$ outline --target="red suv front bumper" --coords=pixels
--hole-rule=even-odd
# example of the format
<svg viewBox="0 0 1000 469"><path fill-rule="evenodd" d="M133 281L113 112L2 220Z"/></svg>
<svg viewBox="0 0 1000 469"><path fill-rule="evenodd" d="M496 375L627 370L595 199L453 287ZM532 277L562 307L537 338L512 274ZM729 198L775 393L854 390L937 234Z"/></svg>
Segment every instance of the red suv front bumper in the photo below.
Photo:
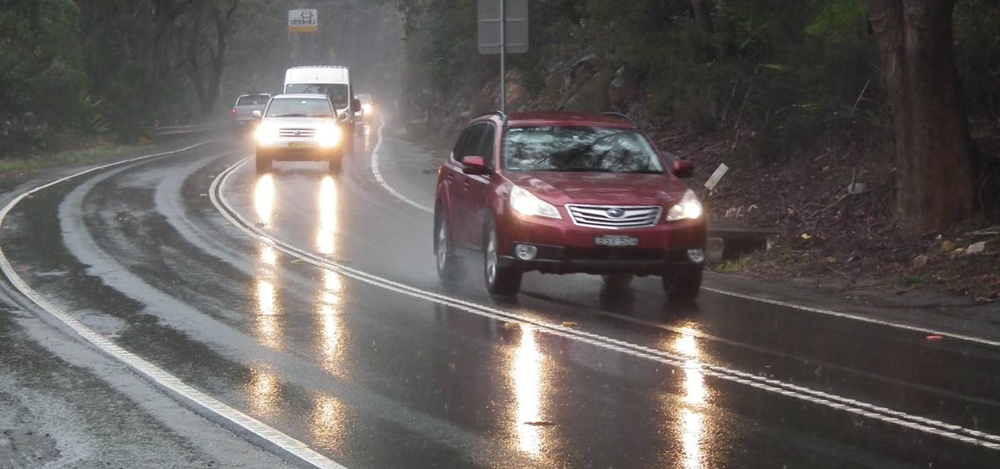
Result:
<svg viewBox="0 0 1000 469"><path fill-rule="evenodd" d="M501 263L515 266L522 271L539 271L545 273L581 273L596 274L629 273L639 275L661 275L673 267L684 265L695 265L703 263L706 238L706 229L704 219L669 222L660 221L654 227L633 229L602 229L579 226L564 218L560 220L521 216L512 214L498 225L499 254ZM605 235L623 235L638 239L638 245L626 247L609 247L596 244L596 238ZM515 254L516 245L530 245L537 248L537 254L530 260L518 258Z"/></svg>

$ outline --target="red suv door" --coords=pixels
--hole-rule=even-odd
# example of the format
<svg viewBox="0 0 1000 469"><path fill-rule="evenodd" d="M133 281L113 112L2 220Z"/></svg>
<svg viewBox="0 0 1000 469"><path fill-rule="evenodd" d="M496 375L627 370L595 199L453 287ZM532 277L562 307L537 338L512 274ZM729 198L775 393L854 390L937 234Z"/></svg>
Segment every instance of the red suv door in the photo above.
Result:
<svg viewBox="0 0 1000 469"><path fill-rule="evenodd" d="M470 247L483 249L483 229L492 174L482 174L480 175L467 175L463 184L466 208L464 230L469 235L468 242ZM497 129L493 123L476 124L480 128L481 137L471 155L484 157L485 166L492 171L496 142Z"/></svg>
<svg viewBox="0 0 1000 469"><path fill-rule="evenodd" d="M446 219L452 242L463 246L470 246L470 237L467 231L467 215L469 211L466 193L468 189L468 176L463 173L461 160L466 156L472 156L478 145L482 135L482 127L478 125L473 125L462 131L459 137L450 157L443 166L444 189L447 193L448 204Z"/></svg>

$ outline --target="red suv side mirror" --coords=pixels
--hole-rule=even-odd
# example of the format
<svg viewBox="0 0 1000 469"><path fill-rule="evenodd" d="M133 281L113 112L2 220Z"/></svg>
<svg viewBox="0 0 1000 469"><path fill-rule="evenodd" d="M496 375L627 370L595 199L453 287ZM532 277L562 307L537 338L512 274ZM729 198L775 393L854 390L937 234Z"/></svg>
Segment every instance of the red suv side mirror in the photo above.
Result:
<svg viewBox="0 0 1000 469"><path fill-rule="evenodd" d="M673 172L676 177L681 178L689 178L693 176L694 166L692 162L687 160L675 160L673 163Z"/></svg>
<svg viewBox="0 0 1000 469"><path fill-rule="evenodd" d="M462 160L462 169L464 174L477 175L487 174L489 171L484 158L479 156L465 156Z"/></svg>

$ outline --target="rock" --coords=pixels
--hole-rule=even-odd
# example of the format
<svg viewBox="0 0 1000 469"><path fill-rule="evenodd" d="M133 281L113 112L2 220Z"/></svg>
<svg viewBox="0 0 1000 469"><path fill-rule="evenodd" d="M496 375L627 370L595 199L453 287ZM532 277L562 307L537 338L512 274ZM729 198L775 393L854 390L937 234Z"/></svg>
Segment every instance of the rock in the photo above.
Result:
<svg viewBox="0 0 1000 469"><path fill-rule="evenodd" d="M940 245L940 250L945 252L949 252L954 251L956 247L956 243L954 241L948 240L944 240Z"/></svg>
<svg viewBox="0 0 1000 469"><path fill-rule="evenodd" d="M853 183L848 185L848 193L854 195L862 193L866 190L865 184L861 183Z"/></svg>
<svg viewBox="0 0 1000 469"><path fill-rule="evenodd" d="M982 241L971 245L965 250L965 254L970 255L976 254L980 254L984 252L986 248L986 242Z"/></svg>
<svg viewBox="0 0 1000 469"><path fill-rule="evenodd" d="M718 263L723 260L723 256L725 244L723 239L719 237L709 237L706 241L706 259L712 263Z"/></svg>
<svg viewBox="0 0 1000 469"><path fill-rule="evenodd" d="M925 266L929 261L929 257L925 255L920 255L913 259L912 264L913 268L920 268Z"/></svg>

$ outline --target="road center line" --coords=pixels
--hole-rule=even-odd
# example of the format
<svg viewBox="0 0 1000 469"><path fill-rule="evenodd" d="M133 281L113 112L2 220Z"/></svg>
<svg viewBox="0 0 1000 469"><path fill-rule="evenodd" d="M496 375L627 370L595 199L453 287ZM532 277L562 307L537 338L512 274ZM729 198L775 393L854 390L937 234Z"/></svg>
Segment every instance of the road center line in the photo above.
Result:
<svg viewBox="0 0 1000 469"><path fill-rule="evenodd" d="M18 275L5 254L0 243L0 269L18 292L105 354L123 363L158 389L195 412L287 461L305 467L325 469L347 469L341 465L316 452L301 442L193 388L167 372L98 334L36 292ZM98 166L61 178L34 188L19 195L0 210L0 231L8 214L24 199L43 190L86 174L121 165L149 160L153 158L171 156L214 142L210 141L200 143L176 150L148 155Z"/></svg>
<svg viewBox="0 0 1000 469"><path fill-rule="evenodd" d="M223 216L250 237L315 266L373 286L500 321L535 327L541 332L589 344L601 348L657 362L679 369L694 367L709 376L797 399L891 424L995 450L1000 450L1000 436L902 412L868 403L720 366L694 362L687 358L652 348L526 317L458 298L421 289L371 274L324 258L273 237L251 223L230 205L225 195L225 188L230 176L252 159L248 157L224 171L214 180L210 189L211 201Z"/></svg>

